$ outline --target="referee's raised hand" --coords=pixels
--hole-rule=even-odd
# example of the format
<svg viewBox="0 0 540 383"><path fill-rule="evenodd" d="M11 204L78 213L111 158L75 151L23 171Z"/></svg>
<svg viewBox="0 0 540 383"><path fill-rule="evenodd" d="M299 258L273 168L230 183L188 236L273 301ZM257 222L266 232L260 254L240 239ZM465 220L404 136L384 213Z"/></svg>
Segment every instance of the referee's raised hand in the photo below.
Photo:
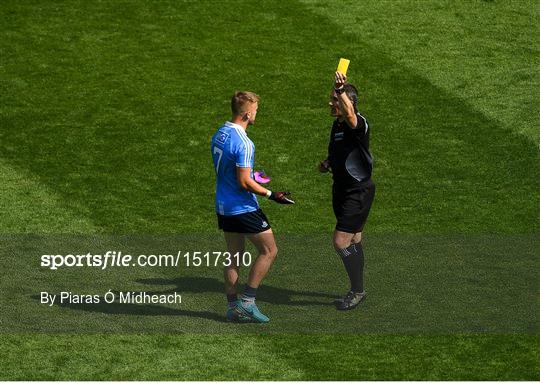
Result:
<svg viewBox="0 0 540 383"><path fill-rule="evenodd" d="M341 88L345 85L347 81L347 77L343 74L340 72L336 71L335 74L334 88L336 89L340 89Z"/></svg>

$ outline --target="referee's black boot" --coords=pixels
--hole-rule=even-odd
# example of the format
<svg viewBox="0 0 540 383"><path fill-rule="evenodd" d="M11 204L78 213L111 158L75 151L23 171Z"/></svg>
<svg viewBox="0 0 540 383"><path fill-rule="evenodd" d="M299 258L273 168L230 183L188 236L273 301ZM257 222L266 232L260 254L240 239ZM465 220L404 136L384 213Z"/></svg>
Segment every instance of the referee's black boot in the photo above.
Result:
<svg viewBox="0 0 540 383"><path fill-rule="evenodd" d="M336 308L339 310L350 310L355 308L365 299L366 293L364 292L359 293L357 292L349 291L343 299L335 300Z"/></svg>

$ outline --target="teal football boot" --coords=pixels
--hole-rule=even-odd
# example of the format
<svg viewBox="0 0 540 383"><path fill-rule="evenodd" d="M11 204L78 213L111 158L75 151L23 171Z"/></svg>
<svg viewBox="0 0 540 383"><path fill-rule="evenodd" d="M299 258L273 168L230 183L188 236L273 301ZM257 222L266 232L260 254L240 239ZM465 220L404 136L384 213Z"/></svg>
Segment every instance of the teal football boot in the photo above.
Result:
<svg viewBox="0 0 540 383"><path fill-rule="evenodd" d="M236 306L236 310L239 316L243 317L247 317L253 321L259 323L266 323L271 320L265 315L261 313L254 301L249 301L241 300L239 304Z"/></svg>
<svg viewBox="0 0 540 383"><path fill-rule="evenodd" d="M226 318L228 322L249 322L252 318L245 316L242 312L237 309L240 304L241 306L241 302L242 301L238 300L236 301L235 302L235 306L231 307L228 307L226 315Z"/></svg>

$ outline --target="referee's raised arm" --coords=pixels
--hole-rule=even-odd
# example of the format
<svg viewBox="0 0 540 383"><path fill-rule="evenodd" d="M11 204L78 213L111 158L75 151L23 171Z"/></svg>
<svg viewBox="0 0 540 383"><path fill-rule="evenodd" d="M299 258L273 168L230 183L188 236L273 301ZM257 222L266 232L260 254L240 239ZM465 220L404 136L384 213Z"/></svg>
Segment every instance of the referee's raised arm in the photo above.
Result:
<svg viewBox="0 0 540 383"><path fill-rule="evenodd" d="M355 108L354 101L349 98L346 91L347 77L341 73L336 71L335 74L334 91L336 95L342 114L343 118L352 129L356 129L358 121Z"/></svg>

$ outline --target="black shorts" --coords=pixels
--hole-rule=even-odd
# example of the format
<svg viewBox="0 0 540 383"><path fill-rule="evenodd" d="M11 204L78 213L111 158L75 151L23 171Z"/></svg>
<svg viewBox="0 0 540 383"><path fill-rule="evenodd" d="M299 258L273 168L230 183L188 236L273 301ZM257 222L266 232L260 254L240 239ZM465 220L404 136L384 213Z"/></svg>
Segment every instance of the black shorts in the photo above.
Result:
<svg viewBox="0 0 540 383"><path fill-rule="evenodd" d="M371 179L357 185L345 187L334 184L333 189L333 208L337 221L336 230L351 233L361 232L366 222L375 194L375 185Z"/></svg>
<svg viewBox="0 0 540 383"><path fill-rule="evenodd" d="M242 233L258 233L263 232L271 228L270 224L266 216L260 208L257 211L235 215L227 216L217 214L218 222L218 227L225 232Z"/></svg>

